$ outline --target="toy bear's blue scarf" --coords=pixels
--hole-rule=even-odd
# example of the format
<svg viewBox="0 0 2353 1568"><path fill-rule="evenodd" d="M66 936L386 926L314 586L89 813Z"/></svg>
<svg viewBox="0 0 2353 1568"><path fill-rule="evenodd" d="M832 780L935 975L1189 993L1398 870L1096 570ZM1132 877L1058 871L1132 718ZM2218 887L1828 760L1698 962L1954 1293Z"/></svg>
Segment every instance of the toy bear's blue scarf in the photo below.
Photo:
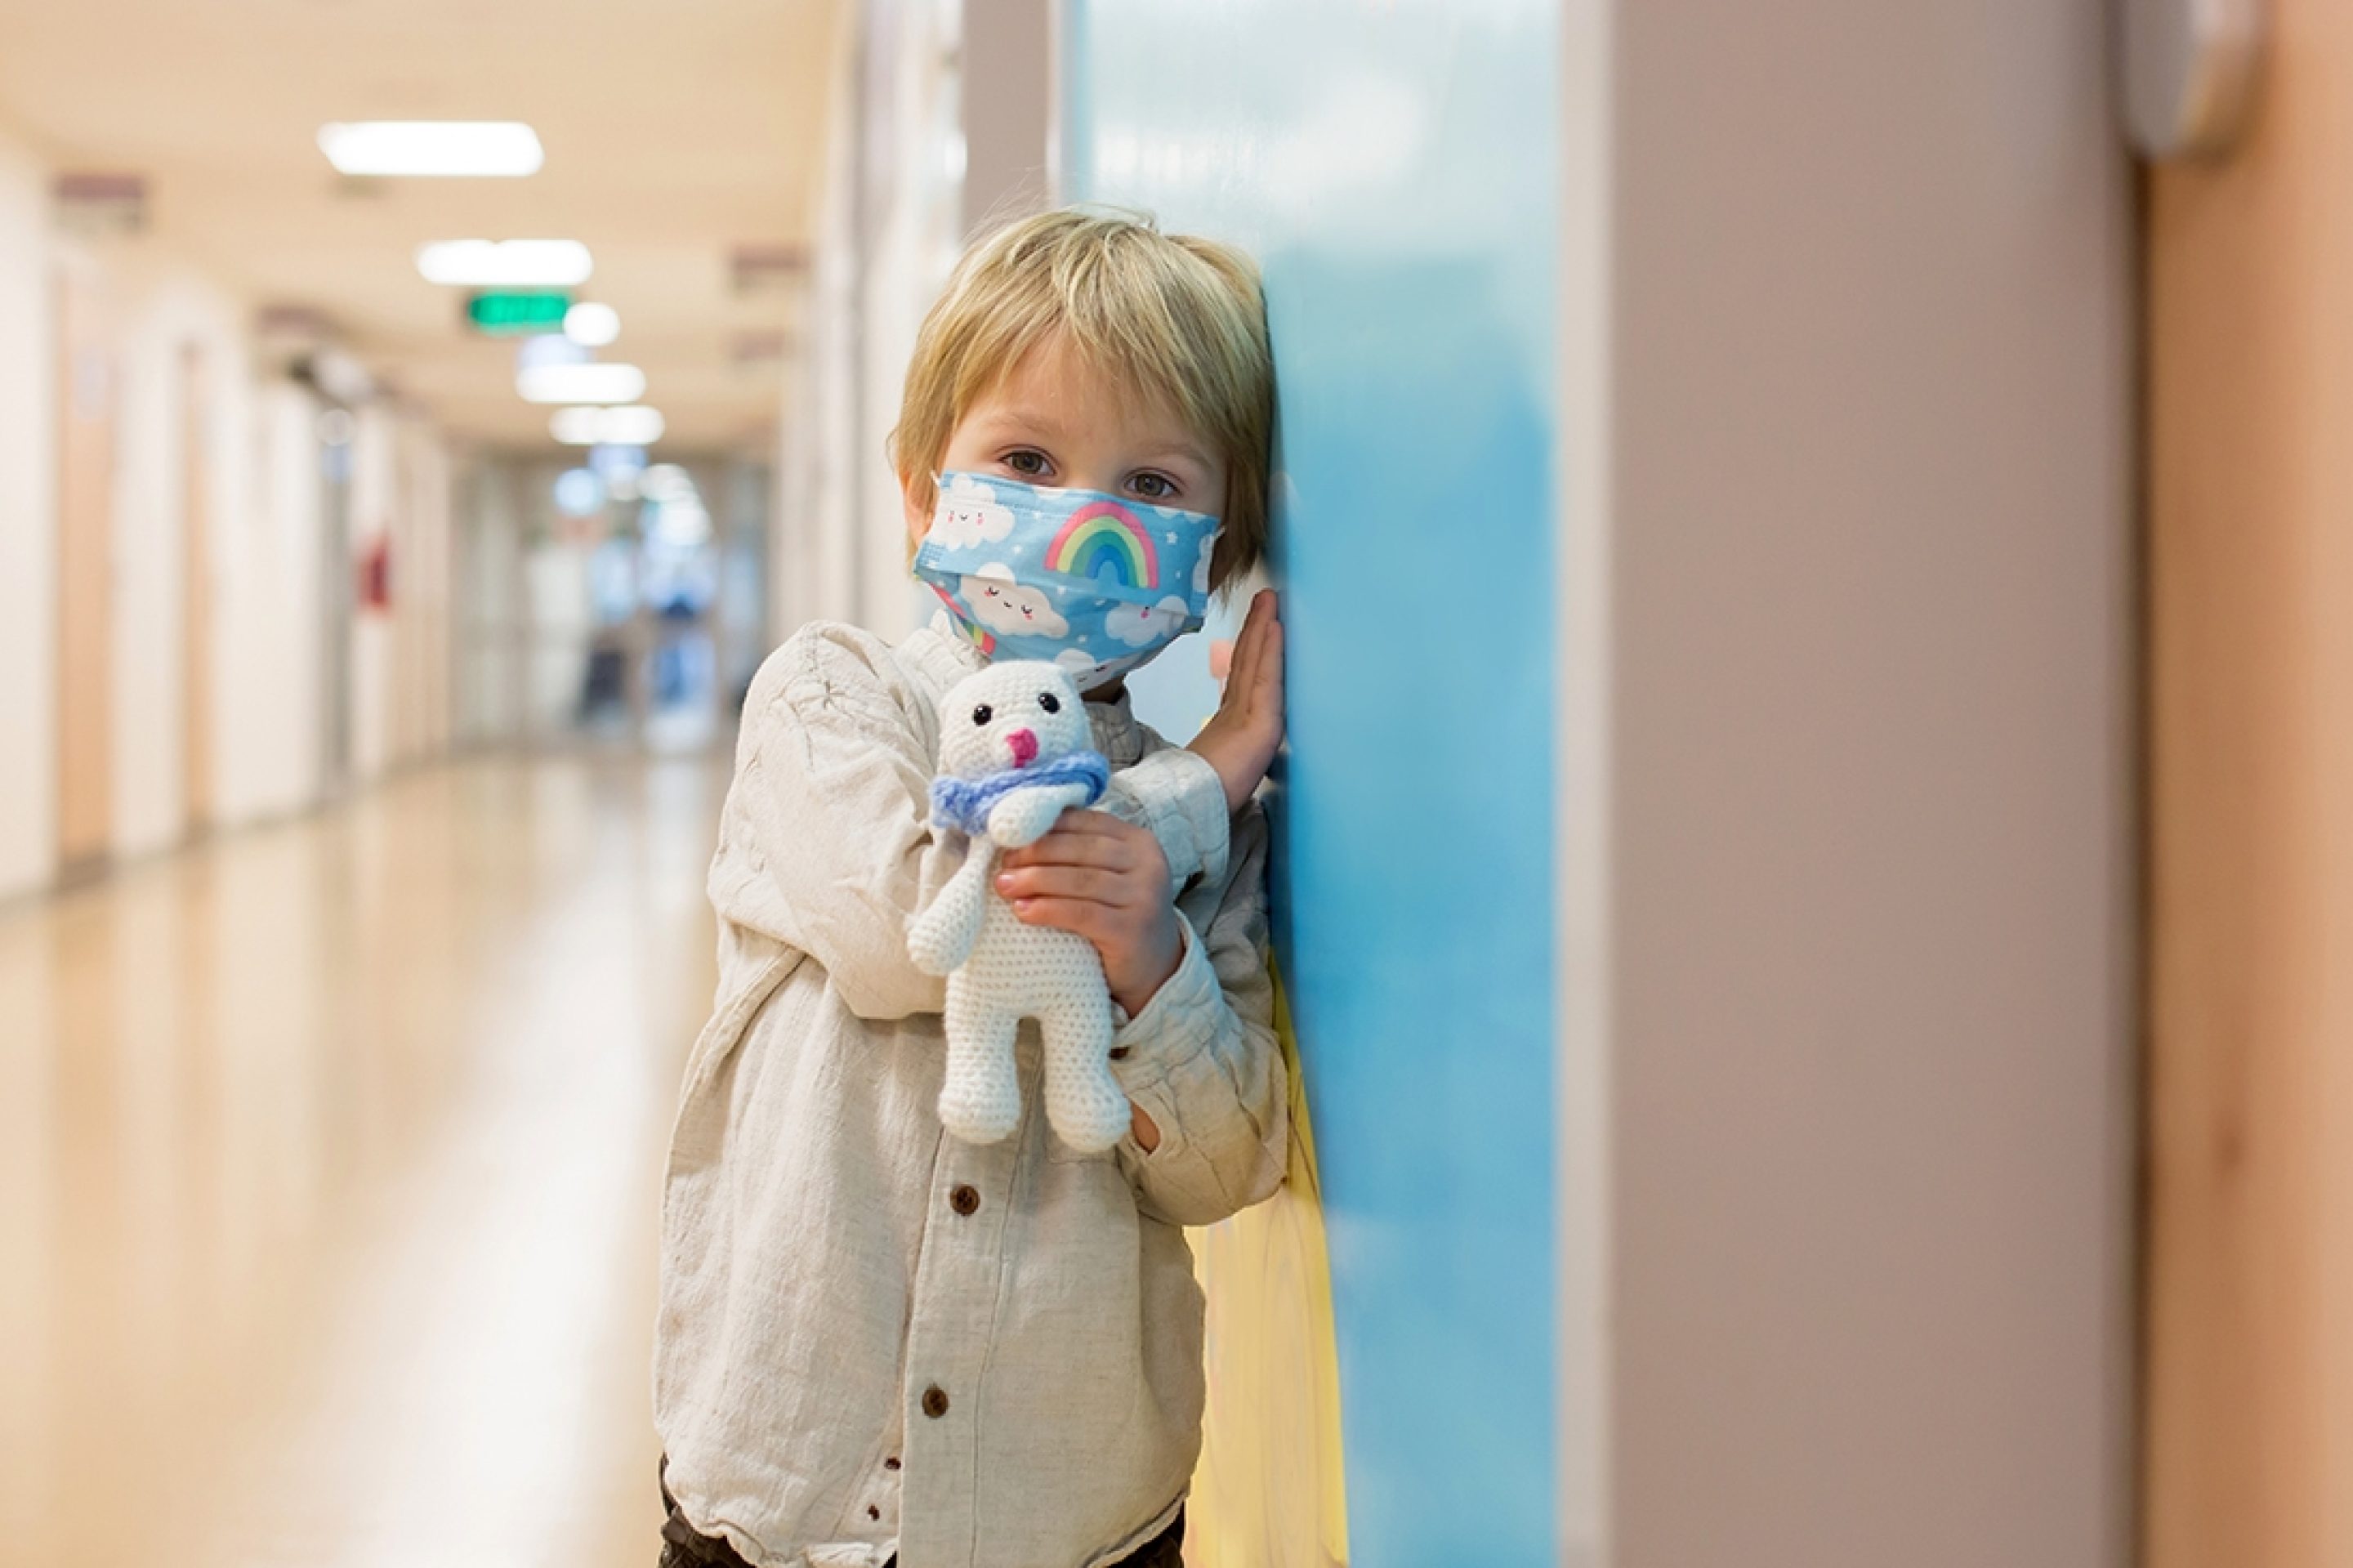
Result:
<svg viewBox="0 0 2353 1568"><path fill-rule="evenodd" d="M1003 798L1018 789L1081 783L1087 790L1085 805L1093 805L1107 789L1111 768L1103 756L1092 751L1082 751L1033 767L994 773L977 779L940 778L930 787L934 822L976 836L986 831L989 810Z"/></svg>

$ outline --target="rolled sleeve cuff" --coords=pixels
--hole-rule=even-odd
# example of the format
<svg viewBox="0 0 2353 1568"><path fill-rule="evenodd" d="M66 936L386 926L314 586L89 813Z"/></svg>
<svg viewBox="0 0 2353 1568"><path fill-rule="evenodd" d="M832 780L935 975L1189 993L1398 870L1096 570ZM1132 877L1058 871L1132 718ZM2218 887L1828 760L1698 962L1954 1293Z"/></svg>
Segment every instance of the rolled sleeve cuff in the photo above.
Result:
<svg viewBox="0 0 2353 1568"><path fill-rule="evenodd" d="M1165 853L1180 895L1197 884L1219 884L1226 874L1229 851L1229 820L1223 784L1212 765L1187 749L1172 747L1151 753L1118 775L1119 785L1132 796L1142 814L1142 825L1154 833Z"/></svg>
<svg viewBox="0 0 2353 1568"><path fill-rule="evenodd" d="M1176 1103L1174 1075L1212 1043L1227 1003L1219 978L1189 921L1178 914L1184 950L1176 971L1138 1014L1120 1024L1113 1035L1112 1068L1126 1097L1149 1116L1161 1135L1161 1142L1148 1158L1162 1161L1182 1143L1182 1128Z"/></svg>

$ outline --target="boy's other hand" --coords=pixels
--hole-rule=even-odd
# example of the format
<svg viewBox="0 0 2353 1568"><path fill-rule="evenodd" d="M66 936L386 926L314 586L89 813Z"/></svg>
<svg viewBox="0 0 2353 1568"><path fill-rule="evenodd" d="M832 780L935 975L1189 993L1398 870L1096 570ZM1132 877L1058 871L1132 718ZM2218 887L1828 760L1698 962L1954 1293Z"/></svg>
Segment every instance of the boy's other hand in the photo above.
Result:
<svg viewBox="0 0 2353 1568"><path fill-rule="evenodd" d="M1234 647L1220 707L1187 748L1212 765L1224 785L1229 813L1240 810L1266 773L1283 738L1282 634L1274 591L1263 588L1254 597Z"/></svg>
<svg viewBox="0 0 2353 1568"><path fill-rule="evenodd" d="M1100 811L1067 810L1053 830L1029 846L1007 852L995 885L1024 923L1069 930L1088 938L1100 956L1112 997L1132 1017L1141 1012L1177 968L1183 951L1166 856L1153 832Z"/></svg>

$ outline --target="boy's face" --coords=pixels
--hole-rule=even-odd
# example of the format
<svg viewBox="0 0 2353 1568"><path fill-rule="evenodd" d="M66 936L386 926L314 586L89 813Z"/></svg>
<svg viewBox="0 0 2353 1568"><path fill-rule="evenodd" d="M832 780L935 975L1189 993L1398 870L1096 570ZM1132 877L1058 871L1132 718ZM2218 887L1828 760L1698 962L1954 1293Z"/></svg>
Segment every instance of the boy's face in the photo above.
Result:
<svg viewBox="0 0 2353 1568"><path fill-rule="evenodd" d="M1197 438L1171 408L1142 399L1103 376L1056 337L1043 342L968 408L951 436L937 469L1007 478L1044 487L1083 489L1195 512L1218 514L1226 501L1227 468L1209 444ZM929 505L919 503L913 487L902 479L902 499L910 538L919 544L934 520Z"/></svg>

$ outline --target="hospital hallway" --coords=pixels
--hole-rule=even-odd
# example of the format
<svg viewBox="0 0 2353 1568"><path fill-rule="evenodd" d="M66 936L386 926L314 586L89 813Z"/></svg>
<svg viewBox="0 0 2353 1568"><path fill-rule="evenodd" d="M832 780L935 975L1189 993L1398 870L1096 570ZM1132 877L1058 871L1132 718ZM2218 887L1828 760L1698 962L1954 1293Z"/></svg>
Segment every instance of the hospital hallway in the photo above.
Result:
<svg viewBox="0 0 2353 1568"><path fill-rule="evenodd" d="M677 1071L710 999L712 930L701 890L725 776L716 759L551 752L422 768L324 810L128 864L88 885L0 911L0 1563L170 1562L185 1568L519 1568L651 1563L659 1522L648 1390L659 1178Z"/></svg>
<svg viewBox="0 0 2353 1568"><path fill-rule="evenodd" d="M0 0L0 1568L712 1568L718 1538L754 1568L2353 1568L2353 18L2344 0ZM714 1071L683 1082L721 971L709 866L744 736L727 916L787 950L713 1032ZM1154 745L1096 723L1083 700L1119 686Z"/></svg>

